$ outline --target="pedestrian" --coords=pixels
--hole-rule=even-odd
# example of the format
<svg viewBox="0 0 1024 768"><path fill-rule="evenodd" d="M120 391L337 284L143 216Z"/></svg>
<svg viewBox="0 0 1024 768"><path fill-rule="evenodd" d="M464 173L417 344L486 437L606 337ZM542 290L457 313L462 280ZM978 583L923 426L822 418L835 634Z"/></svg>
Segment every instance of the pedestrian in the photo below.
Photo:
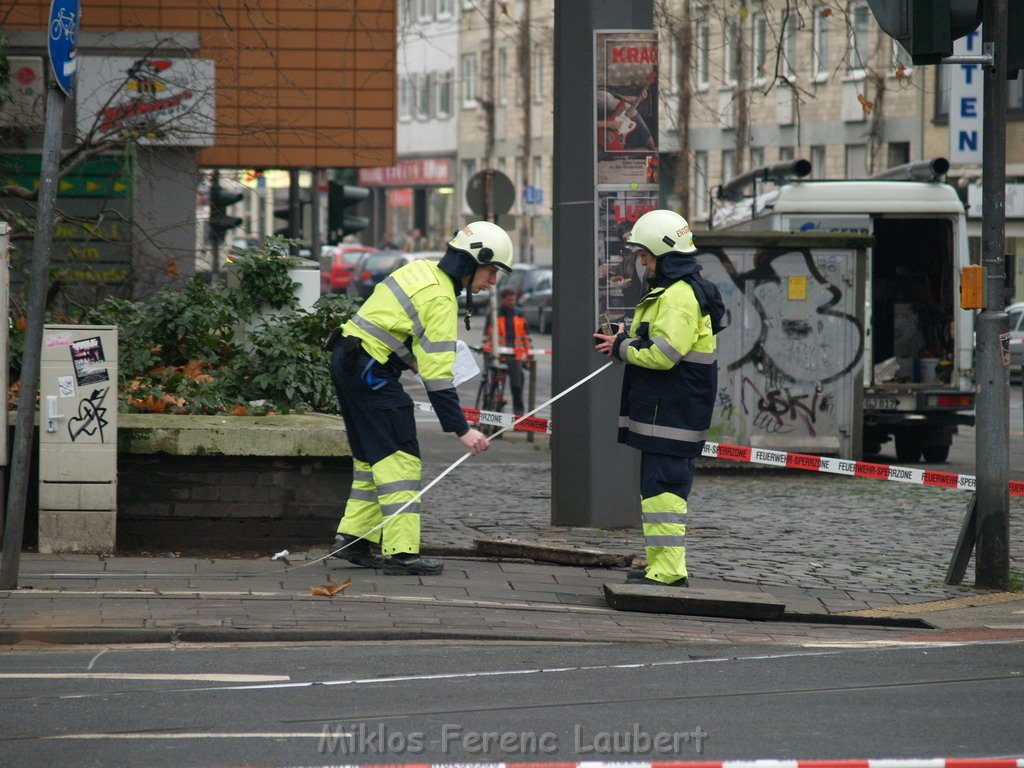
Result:
<svg viewBox="0 0 1024 768"><path fill-rule="evenodd" d="M524 377L524 367L530 363L532 355L532 345L525 318L516 306L516 291L509 286L500 291L497 312L497 346L512 348L512 354L500 353L499 361L507 367L507 380L511 388L513 403L513 412L516 419L525 412L523 397ZM489 313L484 330L483 351L488 355L492 354L492 333L491 316Z"/></svg>
<svg viewBox="0 0 1024 768"><path fill-rule="evenodd" d="M695 458L701 454L710 424L717 391L716 334L723 328L724 308L717 286L701 276L692 234L685 218L671 210L653 210L639 217L628 238L628 246L638 249L647 272L649 290L638 302L629 331L621 324L616 335L594 334L597 350L626 364L620 407L618 441L641 451L641 514L647 560L646 570L630 570L626 582L678 586L688 585L684 541L687 500L695 474Z"/></svg>
<svg viewBox="0 0 1024 768"><path fill-rule="evenodd" d="M412 400L398 381L403 370L411 369L422 378L429 400L445 432L453 432L472 455L488 450L489 442L480 430L470 428L461 409L453 372L456 353L458 311L457 297L464 289L473 294L496 284L498 269L510 273L514 250L508 234L494 223L479 220L456 231L440 261L420 259L401 267L379 284L353 317L345 323L331 353L331 373L353 455L353 485L331 550L336 556L364 567L383 568L385 574L437 574L443 569L442 561L420 556L420 505L418 501L399 514L398 510L415 497L420 487L421 463ZM381 543L381 554L370 548L371 541Z"/></svg>

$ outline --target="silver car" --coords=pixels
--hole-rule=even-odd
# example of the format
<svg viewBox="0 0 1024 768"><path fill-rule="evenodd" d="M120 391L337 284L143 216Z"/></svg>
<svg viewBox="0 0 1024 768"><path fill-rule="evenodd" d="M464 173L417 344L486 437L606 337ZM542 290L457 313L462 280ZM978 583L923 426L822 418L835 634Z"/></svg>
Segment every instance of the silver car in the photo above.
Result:
<svg viewBox="0 0 1024 768"><path fill-rule="evenodd" d="M1024 365L1024 302L1018 302L1007 307L1006 311L1009 316L1009 348L1011 376L1021 376Z"/></svg>

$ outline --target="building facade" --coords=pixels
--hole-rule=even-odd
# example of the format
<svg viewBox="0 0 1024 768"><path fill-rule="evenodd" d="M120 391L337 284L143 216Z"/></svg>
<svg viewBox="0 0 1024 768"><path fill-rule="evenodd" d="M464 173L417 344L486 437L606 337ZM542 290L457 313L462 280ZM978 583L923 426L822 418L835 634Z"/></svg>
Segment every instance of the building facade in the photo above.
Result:
<svg viewBox="0 0 1024 768"><path fill-rule="evenodd" d="M387 0L267 0L257 6L238 0L206 5L180 0L111 1L86 7L77 36L78 85L65 110L65 151L80 148L103 159L67 181L56 202L71 216L116 216L118 239L70 238L55 252L54 264L85 292L142 292L192 274L196 268L196 212L204 192L200 168L317 168L391 165L395 155L395 5ZM16 94L21 100L0 110L0 177L21 186L36 173L42 141L42 100L45 91L49 1L31 0L14 4L3 16L16 81L31 83ZM10 195L0 200L12 210L19 204Z"/></svg>

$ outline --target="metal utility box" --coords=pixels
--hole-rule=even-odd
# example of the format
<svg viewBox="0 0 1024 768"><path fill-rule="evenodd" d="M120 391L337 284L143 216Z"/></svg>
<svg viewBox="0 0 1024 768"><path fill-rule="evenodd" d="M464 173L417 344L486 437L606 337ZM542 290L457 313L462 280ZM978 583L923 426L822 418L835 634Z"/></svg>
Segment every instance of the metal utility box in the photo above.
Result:
<svg viewBox="0 0 1024 768"><path fill-rule="evenodd" d="M39 551L43 553L68 552L105 554L113 552L116 540L118 335L116 326L45 325L44 330L40 374L39 527Z"/></svg>
<svg viewBox="0 0 1024 768"><path fill-rule="evenodd" d="M845 458L860 458L862 447L862 370L864 363L864 302L866 249L872 241L863 235L814 235L771 232L703 232L695 235L704 276L718 285L727 311L728 327L718 335L719 388L710 435L710 440L764 449L838 455Z"/></svg>

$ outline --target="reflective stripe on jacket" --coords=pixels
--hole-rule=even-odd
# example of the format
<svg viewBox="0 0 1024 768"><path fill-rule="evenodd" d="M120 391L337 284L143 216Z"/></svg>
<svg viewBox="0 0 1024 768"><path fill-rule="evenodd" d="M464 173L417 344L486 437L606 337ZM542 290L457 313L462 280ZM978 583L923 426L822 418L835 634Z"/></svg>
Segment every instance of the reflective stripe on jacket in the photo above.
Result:
<svg viewBox="0 0 1024 768"><path fill-rule="evenodd" d="M428 392L453 389L453 367L456 351L458 308L453 281L434 261L425 259L414 261L398 269L377 286L355 315L343 325L343 335L358 337L362 342L363 349L378 362L385 363L392 352L407 365L417 364L419 373Z"/></svg>
<svg viewBox="0 0 1024 768"><path fill-rule="evenodd" d="M709 428L717 391L717 347L710 316L702 315L692 288L682 279L665 288L654 288L642 298L637 308L629 334L620 334L615 343L614 355L627 364L621 398L618 441L641 450L688 457L700 455Z"/></svg>

